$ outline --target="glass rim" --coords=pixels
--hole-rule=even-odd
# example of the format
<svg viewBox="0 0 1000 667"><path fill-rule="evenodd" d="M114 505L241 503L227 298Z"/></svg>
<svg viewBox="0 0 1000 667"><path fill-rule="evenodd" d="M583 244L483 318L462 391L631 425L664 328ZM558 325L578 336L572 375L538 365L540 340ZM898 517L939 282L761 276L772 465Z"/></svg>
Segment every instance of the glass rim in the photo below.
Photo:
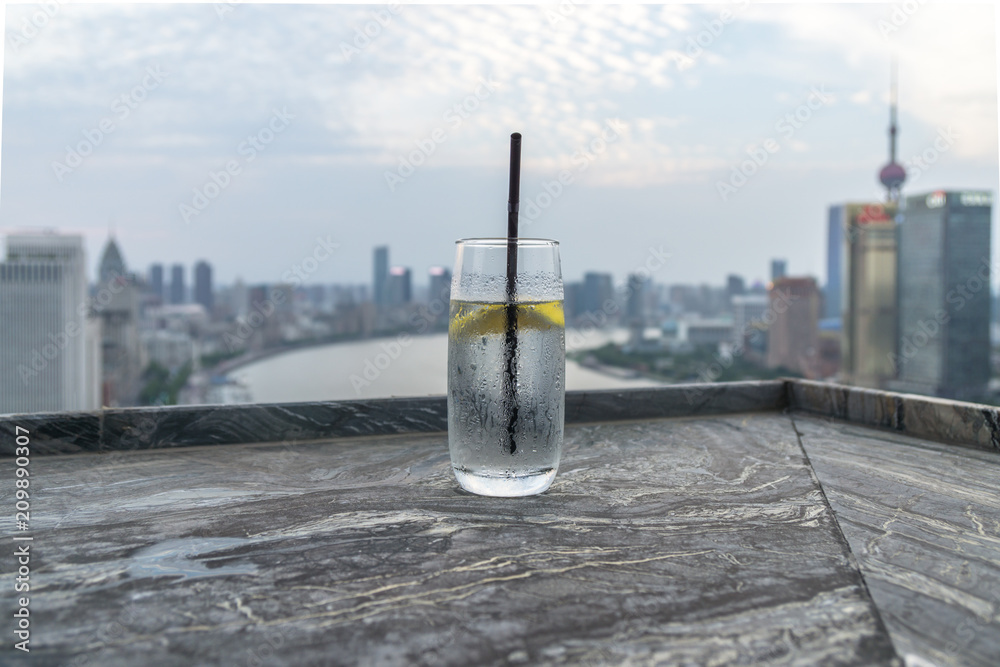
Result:
<svg viewBox="0 0 1000 667"><path fill-rule="evenodd" d="M456 240L455 243L469 246L492 247L506 247L510 240L506 237L485 237L483 238L465 238ZM518 237L514 239L517 246L535 246L539 247L548 246L559 246L559 241L552 239L548 239L524 237Z"/></svg>

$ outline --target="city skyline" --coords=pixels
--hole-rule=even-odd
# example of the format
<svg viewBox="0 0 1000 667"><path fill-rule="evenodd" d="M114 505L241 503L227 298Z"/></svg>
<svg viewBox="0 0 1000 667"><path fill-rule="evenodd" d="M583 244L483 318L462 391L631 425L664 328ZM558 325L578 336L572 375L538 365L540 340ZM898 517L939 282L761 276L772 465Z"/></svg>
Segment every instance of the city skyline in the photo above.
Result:
<svg viewBox="0 0 1000 667"><path fill-rule="evenodd" d="M383 6L300 6L211 5L60 7L58 14L28 40L16 41L31 7L12 6L7 9L0 217L0 235L39 225L85 235L90 276L111 224L135 267L147 267L161 257L190 266L201 257L212 257L217 284L274 282L309 255L320 237L340 246L333 259L320 264L309 280L322 283L368 282L371 248L389 240L397 249L394 261L423 277L430 266L452 266L456 238L504 232L506 136L516 128L524 134L522 233L560 239L567 282L596 267L623 279L654 251L671 256L653 278L659 283L717 283L731 272L766 283L770 259L786 258L789 274L827 280L824 257L827 207L836 202L881 200L877 172L885 162L890 52L899 52L899 157L910 173L903 195L938 189L997 189L995 22L992 7L925 7L893 19L893 5L781 7L736 4L725 22L718 7L399 7L362 49L351 44ZM106 119L114 126L75 168L67 155ZM278 51L267 40L289 34L302 28L295 48ZM743 185L732 171L755 155L760 163Z"/></svg>
<svg viewBox="0 0 1000 667"><path fill-rule="evenodd" d="M738 361L740 374L793 373L812 379L836 378L849 384L976 400L990 400L992 296L984 288L993 263L981 250L990 246L991 195L985 192L961 191L908 196L907 205L915 217L897 218L892 207L852 204L830 207L831 240L844 251L843 317L821 321L822 296L815 278L788 276L784 258L771 259L772 283L765 288L729 273L723 286L652 283L652 265L615 286L611 273L588 271L582 281L565 283L565 322L574 337L598 328L628 327L628 343L615 351L603 346L590 354L649 374L650 360L628 355L660 354L651 367L677 381L690 380L693 371L701 381L712 381ZM429 290L413 291L410 268L390 265L390 247L373 247L373 283L362 287L298 282L242 285L220 290L217 310L211 264L202 259L195 265L192 290L185 290L184 265L172 264L169 290L162 285L163 264L152 264L149 285L135 279L114 236L109 235L101 257L98 281L90 287L84 275L82 236L46 234L8 238L7 263L0 263L1 308L13 316L4 328L4 368L33 390L27 403L5 403L0 409L66 409L85 394L95 401L99 365L101 405L119 406L152 401L205 403L253 400L247 386L212 369L220 362L252 363L263 350L323 345L395 333L400 350L411 335L445 330L451 271L442 266L428 270ZM89 368L83 385L53 371L67 364ZM704 355L708 345L717 347L715 362L693 369L683 355ZM318 255L302 268L309 273L318 265ZM41 296L42 309L34 312L32 299ZM44 386L31 381L44 374L50 382ZM675 375L674 366L673 353L683 358ZM65 250L73 260L60 265Z"/></svg>
<svg viewBox="0 0 1000 667"><path fill-rule="evenodd" d="M139 277L150 291L162 295L166 302L171 301L172 276L168 276L164 270L175 267L181 268L183 297L188 302L197 302L195 295L195 284L188 280L189 275L193 280L199 266L204 265L209 271L208 280L214 294L219 289L228 289L239 283L245 285L271 285L292 283L295 287L307 288L314 286L367 286L372 288L372 302L378 302L377 277L371 275L373 270L377 275L379 251L384 249L388 254L386 261L391 257L392 246L383 243L368 249L374 256L369 274L347 282L332 282L307 279L312 273L300 265L293 268L284 275L273 280L248 281L238 276L235 281L224 283L213 280L217 265L215 259L200 257L189 265L168 260L156 260L143 269L126 261L128 273ZM409 269L411 282L415 289L427 289L439 280L442 274L451 275L451 266L431 265L424 271L415 273L414 268L393 262L385 265L386 276L395 268ZM713 282L686 282L666 283L651 278L651 284L666 286L674 285L724 287L735 278L743 280L746 289L766 287L770 280L747 280L742 276L730 273ZM601 267L585 268L579 280L564 280L565 284L585 282L588 275L609 275L615 289L623 289L635 273L618 275ZM108 235L99 254L103 254L110 242L120 246L120 241L115 235ZM51 233L61 234L53 230L29 231L23 233L47 235ZM783 259L772 258L769 263L772 269L775 261L785 263ZM7 238L0 234L0 249ZM89 276L90 285L95 285L101 280L91 281ZM122 248L123 256L127 255L127 248Z"/></svg>

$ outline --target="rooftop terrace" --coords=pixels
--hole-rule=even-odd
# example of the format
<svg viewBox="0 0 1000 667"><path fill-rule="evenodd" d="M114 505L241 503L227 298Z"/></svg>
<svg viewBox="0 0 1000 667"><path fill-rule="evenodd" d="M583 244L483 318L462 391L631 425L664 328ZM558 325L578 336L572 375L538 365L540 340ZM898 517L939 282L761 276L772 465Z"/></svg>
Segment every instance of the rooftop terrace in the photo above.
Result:
<svg viewBox="0 0 1000 667"><path fill-rule="evenodd" d="M484 498L461 492L449 468L444 397L331 403L106 410L99 413L0 417L0 448L12 455L15 425L31 431L31 656L14 650L7 634L0 661L35 665L646 664L1000 664L1000 422L996 408L795 380L568 393L566 441L559 474L548 493L523 499ZM0 459L2 479L14 479L15 459ZM13 587L4 587L3 609L15 608ZM13 506L13 485L3 484L0 499ZM16 563L7 555L2 570L13 579Z"/></svg>

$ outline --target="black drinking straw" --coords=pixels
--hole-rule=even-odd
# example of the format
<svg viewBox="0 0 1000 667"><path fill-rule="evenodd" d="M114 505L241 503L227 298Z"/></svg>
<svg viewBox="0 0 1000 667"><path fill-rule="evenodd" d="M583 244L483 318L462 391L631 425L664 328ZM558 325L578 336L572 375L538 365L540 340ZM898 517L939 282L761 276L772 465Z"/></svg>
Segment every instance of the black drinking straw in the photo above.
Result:
<svg viewBox="0 0 1000 667"><path fill-rule="evenodd" d="M505 348L506 358L504 382L507 402L510 412L507 428L510 454L514 454L516 450L515 435L515 425L518 415L518 410L515 393L517 332L516 291L518 222L521 144L521 134L516 132L511 135L510 152L510 168L507 237L506 274L506 319Z"/></svg>

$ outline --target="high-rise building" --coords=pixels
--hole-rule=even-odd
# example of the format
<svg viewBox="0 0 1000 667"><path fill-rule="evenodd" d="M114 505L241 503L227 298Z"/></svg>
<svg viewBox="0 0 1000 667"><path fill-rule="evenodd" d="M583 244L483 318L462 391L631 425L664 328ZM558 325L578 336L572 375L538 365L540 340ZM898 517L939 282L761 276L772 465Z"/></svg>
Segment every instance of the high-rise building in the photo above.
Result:
<svg viewBox="0 0 1000 667"><path fill-rule="evenodd" d="M768 294L743 294L732 297L734 341L739 346L745 345L747 337L751 335L755 330L767 328L768 322L764 320L769 302Z"/></svg>
<svg viewBox="0 0 1000 667"><path fill-rule="evenodd" d="M606 273L587 272L584 276L582 299L583 311L595 313L605 310L606 304L614 298L614 293L611 275Z"/></svg>
<svg viewBox="0 0 1000 667"><path fill-rule="evenodd" d="M733 297L745 294L746 292L746 287L744 279L740 275L731 274L727 276L726 292L727 301L731 307Z"/></svg>
<svg viewBox="0 0 1000 667"><path fill-rule="evenodd" d="M412 295L411 272L409 268L403 267L392 267L389 271L388 278L385 287L387 305L394 306L403 305L412 302Z"/></svg>
<svg viewBox="0 0 1000 667"><path fill-rule="evenodd" d="M868 387L885 389L893 382L897 371L893 356L897 343L897 218L900 189L906 178L905 169L896 162L896 108L895 59L890 74L889 162L879 171L879 181L886 189L886 203L860 203L831 207L828 234L828 313L836 313L833 309L839 305L841 320L841 379L849 383Z"/></svg>
<svg viewBox="0 0 1000 667"><path fill-rule="evenodd" d="M101 285L111 283L126 276L126 269L122 255L117 243L112 235L108 240L106 244L99 263L97 281L99 290Z"/></svg>
<svg viewBox="0 0 1000 667"><path fill-rule="evenodd" d="M428 306L425 312L429 320L428 324L442 328L448 326L452 276L451 271L443 267L430 267L429 272L429 283L427 299Z"/></svg>
<svg viewBox="0 0 1000 667"><path fill-rule="evenodd" d="M978 191L940 191L907 197L902 221L899 226L898 277L899 337L893 358L898 369L898 381L892 385L896 389L956 399L982 400L990 374L990 341L991 193Z"/></svg>
<svg viewBox="0 0 1000 667"><path fill-rule="evenodd" d="M232 315L238 318L245 318L248 313L249 301L249 294L247 286L242 279L238 277L231 287L229 293L229 309Z"/></svg>
<svg viewBox="0 0 1000 667"><path fill-rule="evenodd" d="M296 303L295 286L290 283L278 283L270 286L269 294L268 295L274 305L274 310L270 318L282 325L289 325L294 323L296 318Z"/></svg>
<svg viewBox="0 0 1000 667"><path fill-rule="evenodd" d="M827 279L824 288L824 318L835 319L839 320L842 316L842 281L844 237L845 231L845 206L837 204L829 207L828 216L827 239Z"/></svg>
<svg viewBox="0 0 1000 667"><path fill-rule="evenodd" d="M787 261L783 259L771 259L771 282L774 283L787 275Z"/></svg>
<svg viewBox="0 0 1000 667"><path fill-rule="evenodd" d="M647 324L649 312L647 305L650 289L650 279L636 274L630 274L627 281L625 305L625 324L630 328L630 346L637 349L644 344L644 332Z"/></svg>
<svg viewBox="0 0 1000 667"><path fill-rule="evenodd" d="M373 281L374 303L378 306L383 306L387 304L386 286L389 274L389 260L388 256L389 250L387 246L379 246L374 249L374 270Z"/></svg>
<svg viewBox="0 0 1000 667"><path fill-rule="evenodd" d="M87 296L86 265L82 236L48 234L8 235L6 261L0 265L0 413L21 413L59 411L90 410L100 408L100 321L93 317Z"/></svg>
<svg viewBox="0 0 1000 667"><path fill-rule="evenodd" d="M442 302L445 306L445 313L450 301L450 295L452 276L450 269L442 267L431 267L429 270L429 281L428 300L433 303L436 300Z"/></svg>
<svg viewBox="0 0 1000 667"><path fill-rule="evenodd" d="M185 303L185 294L186 290L184 282L184 267L179 264L174 264L171 269L170 300L170 304L181 304Z"/></svg>
<svg viewBox="0 0 1000 667"><path fill-rule="evenodd" d="M583 284L579 282L570 282L564 284L564 310L566 325L570 326L572 321L584 313L583 302Z"/></svg>
<svg viewBox="0 0 1000 667"><path fill-rule="evenodd" d="M865 387L885 389L895 376L892 354L896 346L896 259L897 255L895 205L875 203L850 203L844 205L844 233L842 237L843 248L841 353L843 381Z"/></svg>
<svg viewBox="0 0 1000 667"><path fill-rule="evenodd" d="M290 291L286 292L281 285L258 284L247 288L247 310L246 321L252 329L252 334L245 339L247 348L254 349L271 346L281 342L283 333L281 327L288 315L289 302L291 298Z"/></svg>
<svg viewBox="0 0 1000 667"><path fill-rule="evenodd" d="M204 306L207 313L211 316L214 304L214 298L212 280L212 267L205 261L198 261L195 266L194 301Z"/></svg>
<svg viewBox="0 0 1000 667"><path fill-rule="evenodd" d="M140 390L140 377L144 365L143 350L138 328L139 310L139 289L134 276L128 273L118 245L114 239L109 238L100 261L94 309L101 321L101 368L102 406L127 406L135 404Z"/></svg>
<svg viewBox="0 0 1000 667"><path fill-rule="evenodd" d="M774 282L769 293L769 307L774 313L774 320L768 331L767 366L772 367L782 367L798 372L807 377L812 377L818 353L818 325L820 310L820 296L816 281L812 278L783 277Z"/></svg>
<svg viewBox="0 0 1000 667"><path fill-rule="evenodd" d="M159 263L155 263L150 266L148 288L150 293L154 296L156 301L162 303L164 295L164 269L163 265Z"/></svg>
<svg viewBox="0 0 1000 667"><path fill-rule="evenodd" d="M648 315L647 304L650 288L650 278L634 274L628 276L627 286L626 313L626 319L629 326L638 327L645 327Z"/></svg>

